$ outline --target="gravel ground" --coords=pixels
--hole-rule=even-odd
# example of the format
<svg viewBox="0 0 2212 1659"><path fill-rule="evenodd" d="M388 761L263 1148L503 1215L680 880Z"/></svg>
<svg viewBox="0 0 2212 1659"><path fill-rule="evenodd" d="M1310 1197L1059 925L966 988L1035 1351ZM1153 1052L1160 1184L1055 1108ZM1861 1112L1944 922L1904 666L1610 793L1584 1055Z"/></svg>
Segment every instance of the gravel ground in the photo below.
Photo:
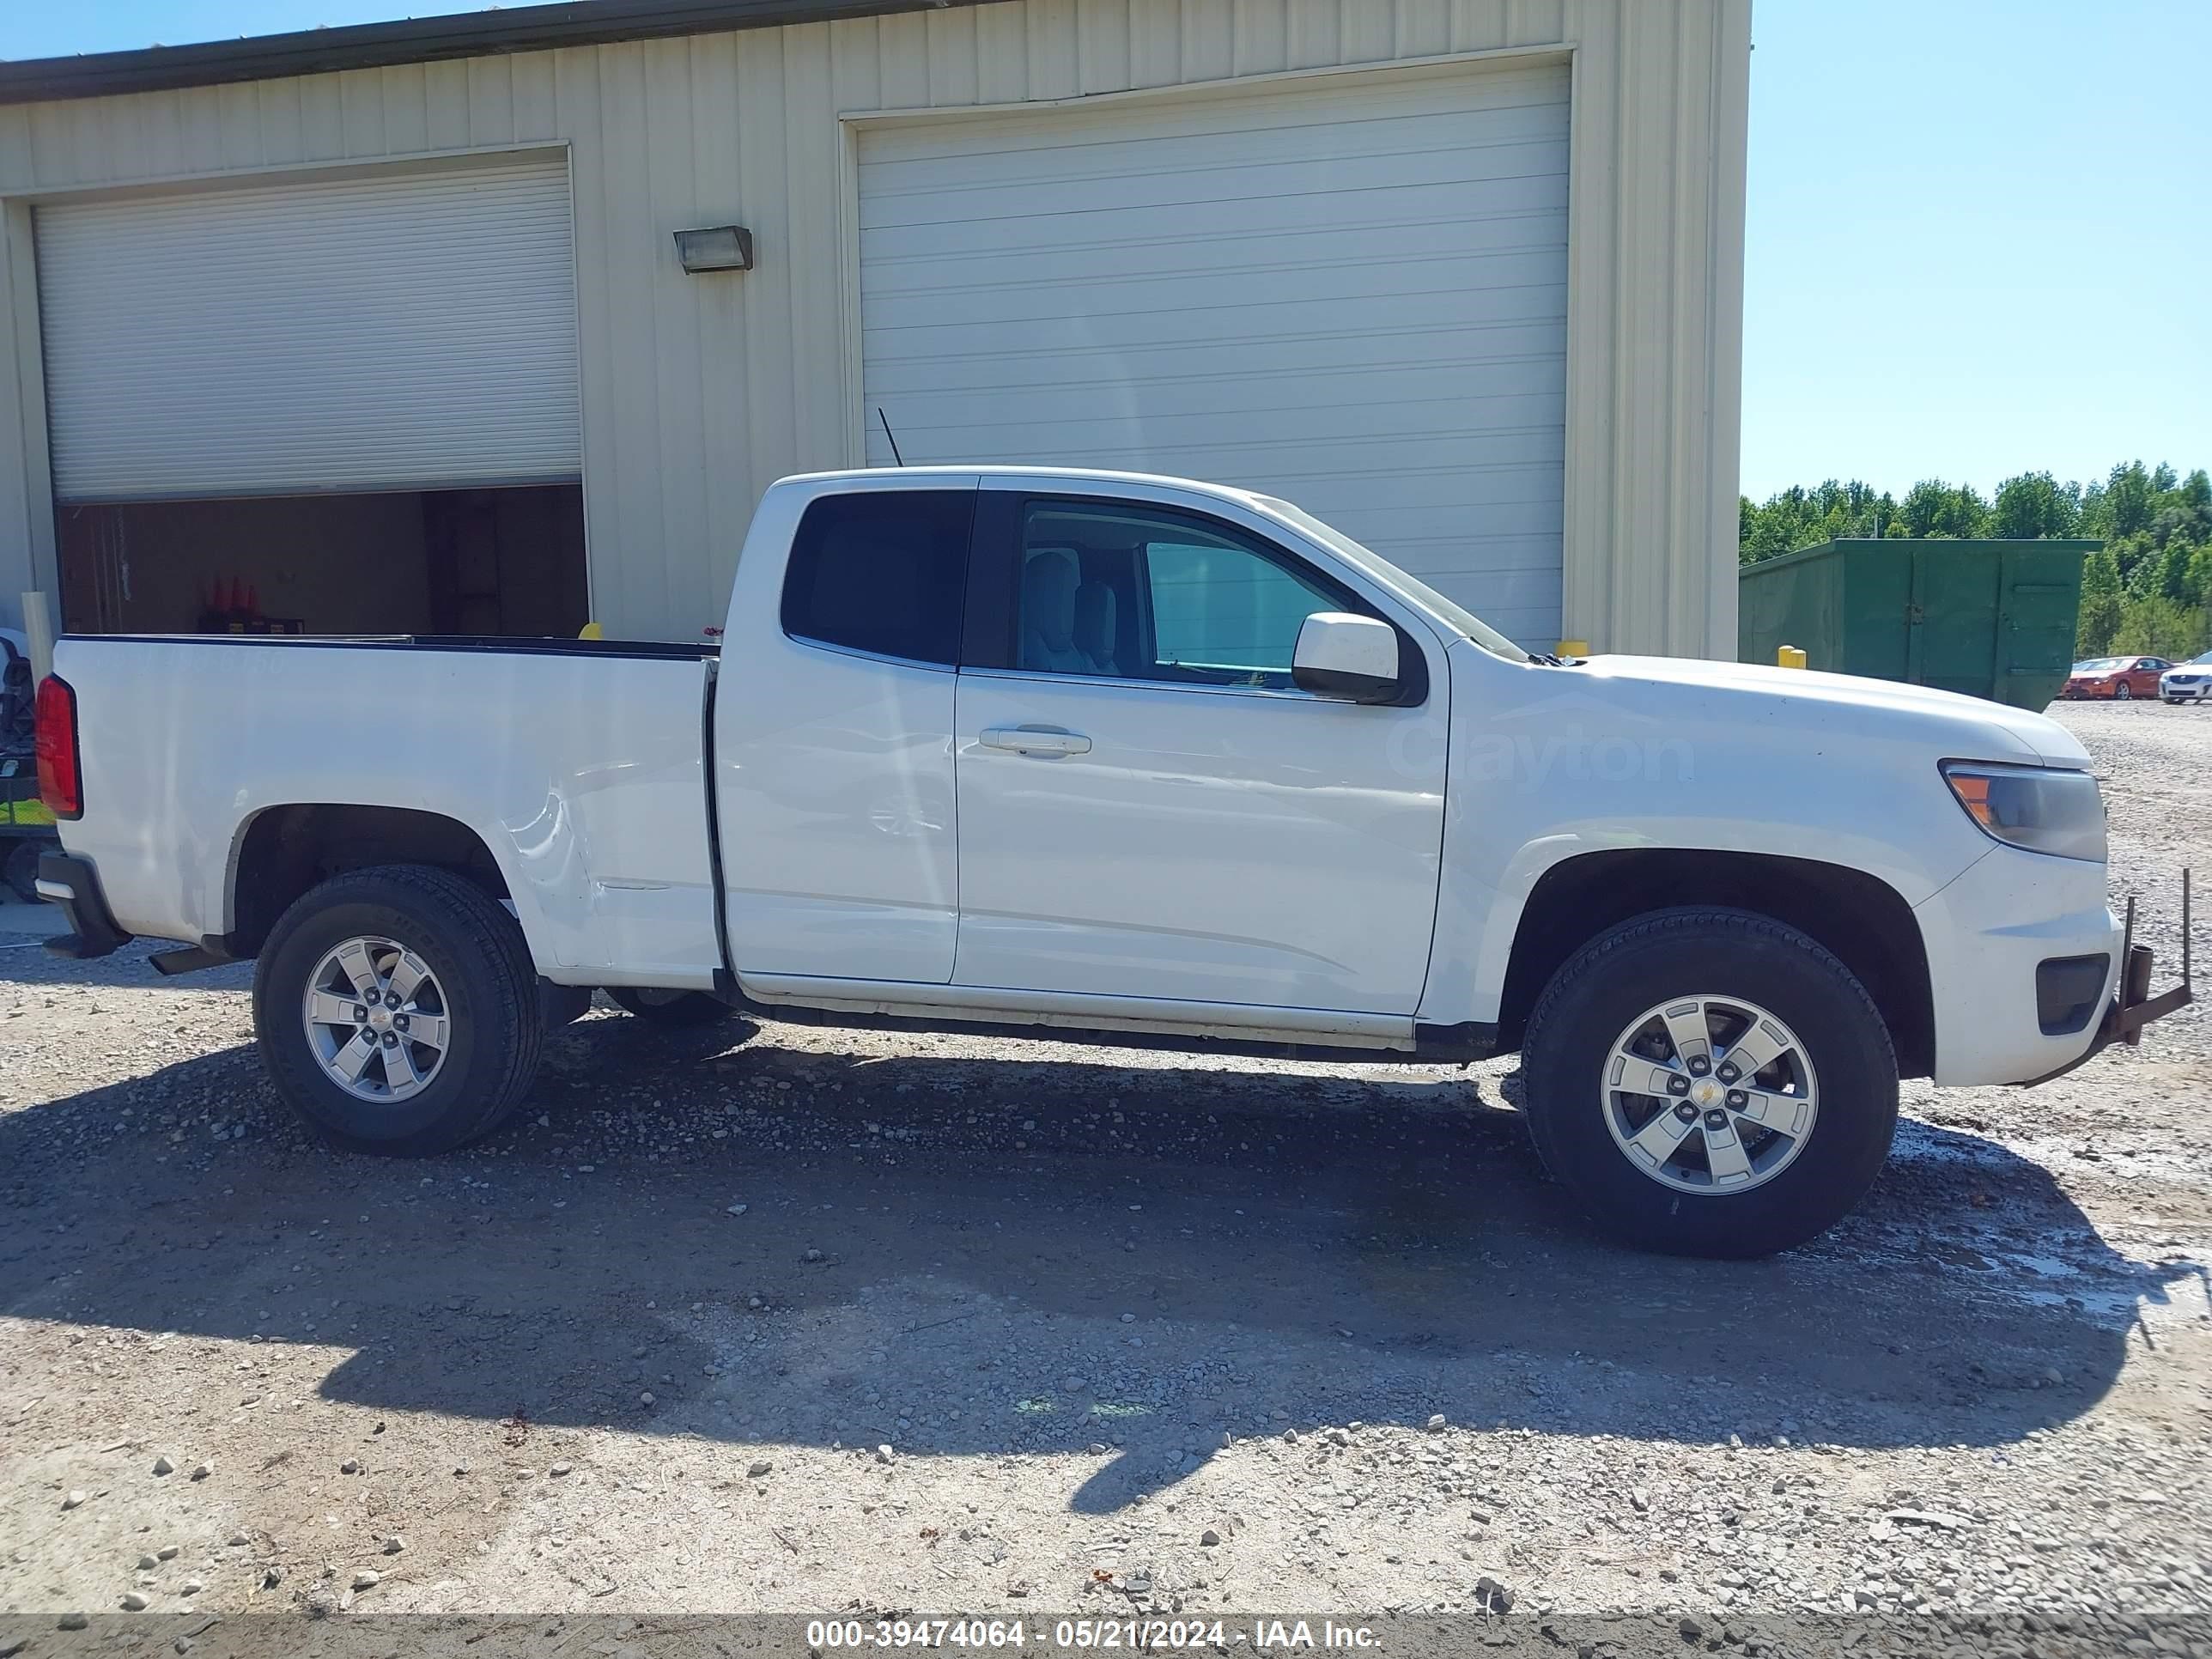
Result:
<svg viewBox="0 0 2212 1659"><path fill-rule="evenodd" d="M1862 1212L1816 1245L1765 1263L1717 1264L1641 1257L1595 1243L1541 1177L1504 1095L1513 1069L1314 1065L766 1024L670 1035L602 1008L554 1041L532 1103L501 1134L466 1153L411 1164L346 1157L308 1145L259 1075L241 969L160 981L137 950L81 966L0 939L0 1609L45 1635L70 1609L665 1615L727 1610L1057 1616L1477 1613L1501 1631L1626 1612L1681 1647L1742 1641L1760 1618L1941 1633L1961 1652L2050 1650L2071 1620L2096 1652L2133 1640L2212 1655L2212 1028L2202 1007L2041 1090L1908 1091L1896 1158ZM2177 866L2212 864L2212 710L2144 704L2059 709L2096 754L2113 811L2116 883L2144 892L2146 939L2173 961Z"/></svg>

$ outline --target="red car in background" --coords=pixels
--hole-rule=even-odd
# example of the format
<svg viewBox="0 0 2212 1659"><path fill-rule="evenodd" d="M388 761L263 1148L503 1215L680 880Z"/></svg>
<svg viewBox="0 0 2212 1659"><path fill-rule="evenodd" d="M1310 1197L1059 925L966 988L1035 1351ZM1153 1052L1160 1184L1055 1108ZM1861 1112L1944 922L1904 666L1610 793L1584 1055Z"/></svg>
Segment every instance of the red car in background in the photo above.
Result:
<svg viewBox="0 0 2212 1659"><path fill-rule="evenodd" d="M2128 700L2136 697L2157 697L2160 694L2160 676L2172 665L2168 659L2146 656L2096 659L2075 664L2059 694L2063 699L2108 699Z"/></svg>

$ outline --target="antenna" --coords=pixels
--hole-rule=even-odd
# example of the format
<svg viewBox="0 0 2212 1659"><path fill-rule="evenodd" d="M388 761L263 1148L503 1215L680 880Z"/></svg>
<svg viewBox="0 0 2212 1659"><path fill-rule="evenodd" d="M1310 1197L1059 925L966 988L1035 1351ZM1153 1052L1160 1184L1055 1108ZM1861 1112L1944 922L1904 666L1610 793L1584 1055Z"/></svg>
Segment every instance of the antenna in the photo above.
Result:
<svg viewBox="0 0 2212 1659"><path fill-rule="evenodd" d="M882 424L887 439L892 450L896 465L902 469L903 462L896 439L883 408L879 405L877 411L879 421Z"/></svg>

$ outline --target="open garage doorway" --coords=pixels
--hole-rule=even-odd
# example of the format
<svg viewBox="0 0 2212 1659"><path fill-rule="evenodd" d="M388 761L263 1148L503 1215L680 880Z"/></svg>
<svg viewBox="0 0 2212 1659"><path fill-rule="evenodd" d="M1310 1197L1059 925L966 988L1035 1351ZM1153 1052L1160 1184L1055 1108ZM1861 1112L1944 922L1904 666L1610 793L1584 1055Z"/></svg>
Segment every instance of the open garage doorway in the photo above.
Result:
<svg viewBox="0 0 2212 1659"><path fill-rule="evenodd" d="M63 506L57 513L64 624L70 632L405 634L574 637L589 618L581 487L572 484Z"/></svg>

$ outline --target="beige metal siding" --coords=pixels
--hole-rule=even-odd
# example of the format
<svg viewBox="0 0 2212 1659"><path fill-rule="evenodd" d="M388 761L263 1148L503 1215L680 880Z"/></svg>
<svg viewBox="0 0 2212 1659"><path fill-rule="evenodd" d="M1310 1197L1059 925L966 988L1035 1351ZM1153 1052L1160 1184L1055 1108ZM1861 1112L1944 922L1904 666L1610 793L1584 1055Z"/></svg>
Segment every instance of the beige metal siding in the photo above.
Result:
<svg viewBox="0 0 2212 1659"><path fill-rule="evenodd" d="M929 13L0 108L0 196L113 187L208 175L550 143L568 146L575 202L586 503L596 612L612 632L688 635L717 616L752 501L775 476L857 458L845 113L1046 100L1510 47L1573 49L1565 628L1606 648L1729 653L1733 650L1736 374L1750 0L1012 0ZM52 582L52 539L26 213L11 207L0 272L0 611L36 576ZM756 231L759 268L742 276L686 277L674 263L671 230L736 219Z"/></svg>

